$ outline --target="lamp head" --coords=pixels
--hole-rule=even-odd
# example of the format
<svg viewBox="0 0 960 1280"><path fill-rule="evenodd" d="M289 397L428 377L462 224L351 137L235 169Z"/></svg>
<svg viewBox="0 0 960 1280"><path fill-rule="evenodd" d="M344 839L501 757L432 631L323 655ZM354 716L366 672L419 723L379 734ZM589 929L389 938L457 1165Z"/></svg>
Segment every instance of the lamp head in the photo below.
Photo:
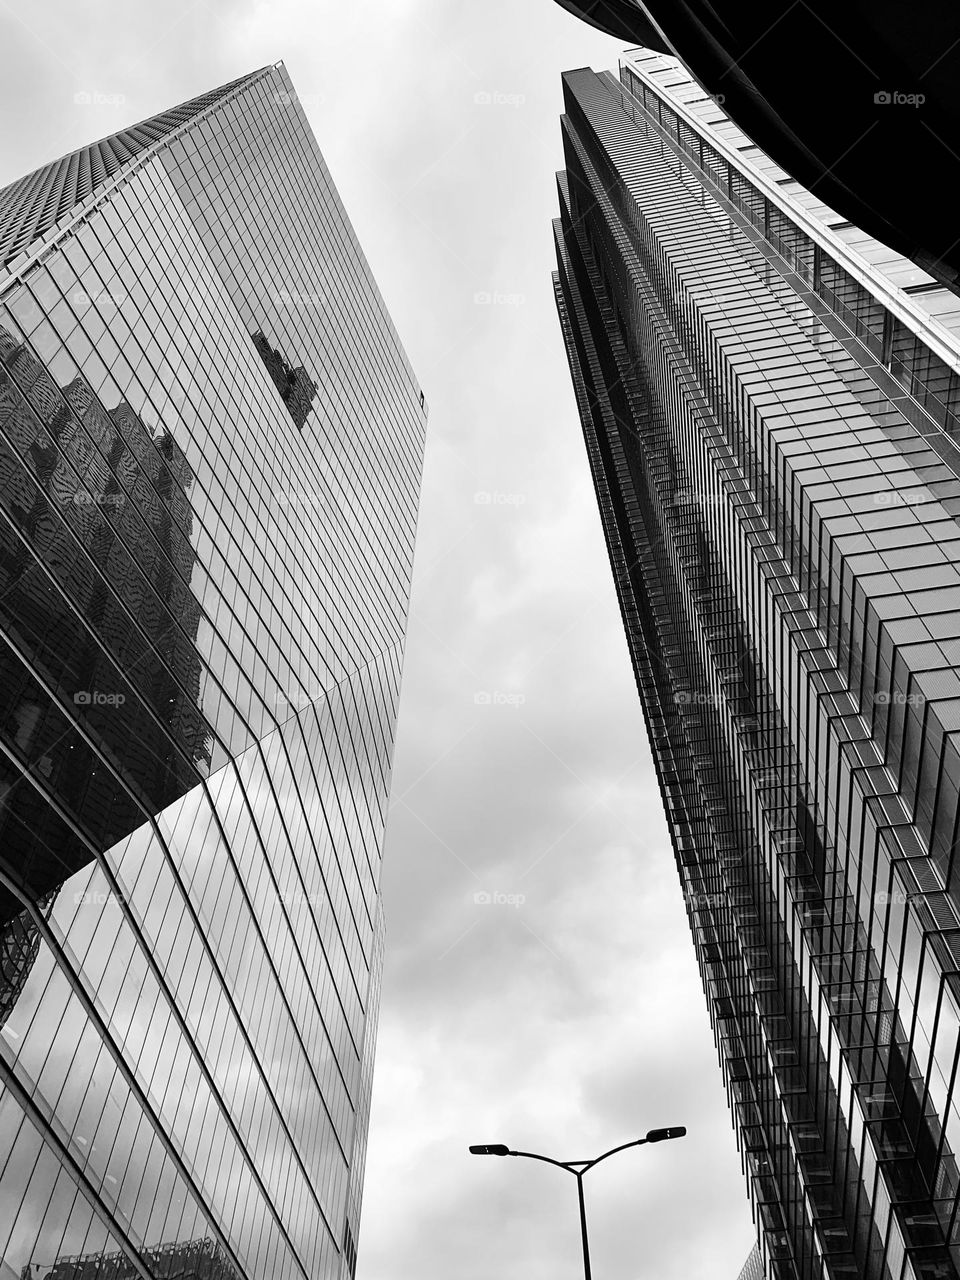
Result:
<svg viewBox="0 0 960 1280"><path fill-rule="evenodd" d="M645 1141L651 1143L678 1138L683 1138L686 1134L686 1128L682 1126L672 1126L674 1127L661 1128L648 1131Z"/></svg>

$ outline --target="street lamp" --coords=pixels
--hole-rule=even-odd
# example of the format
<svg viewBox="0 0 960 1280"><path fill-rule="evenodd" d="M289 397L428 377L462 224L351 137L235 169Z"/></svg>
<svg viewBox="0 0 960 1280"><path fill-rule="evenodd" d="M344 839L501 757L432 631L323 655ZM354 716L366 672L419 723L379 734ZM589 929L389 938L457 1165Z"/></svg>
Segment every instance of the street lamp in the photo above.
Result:
<svg viewBox="0 0 960 1280"><path fill-rule="evenodd" d="M551 1164L573 1174L577 1180L584 1272L584 1280L591 1280L591 1276L583 1186L583 1175L610 1156L631 1147L685 1137L686 1129L683 1125L649 1130L645 1137L621 1145L592 1160L560 1161L534 1153L512 1150L502 1144L491 1144L471 1145L468 1150L475 1155L515 1156L534 1159Z"/></svg>

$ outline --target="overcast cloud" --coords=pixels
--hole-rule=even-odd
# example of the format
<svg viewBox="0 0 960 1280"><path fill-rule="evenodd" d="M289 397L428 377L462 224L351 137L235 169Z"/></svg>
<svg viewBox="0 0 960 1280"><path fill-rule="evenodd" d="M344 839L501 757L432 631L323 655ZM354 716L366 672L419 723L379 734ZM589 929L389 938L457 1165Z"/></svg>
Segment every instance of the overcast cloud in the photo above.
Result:
<svg viewBox="0 0 960 1280"><path fill-rule="evenodd" d="M3 12L5 59L0 185L56 156L272 61L285 61L429 401L431 416L384 882L389 935L357 1280L575 1280L580 1268L575 1185L559 1171L527 1162L471 1159L467 1143L494 1140L564 1158L588 1157L657 1125L687 1124L685 1141L620 1155L587 1179L594 1273L601 1280L734 1280L753 1240L743 1181L633 682L552 299L550 219L555 216L562 69L615 67L620 46L544 0L381 0L380 5L297 0L239 3L57 1Z"/></svg>

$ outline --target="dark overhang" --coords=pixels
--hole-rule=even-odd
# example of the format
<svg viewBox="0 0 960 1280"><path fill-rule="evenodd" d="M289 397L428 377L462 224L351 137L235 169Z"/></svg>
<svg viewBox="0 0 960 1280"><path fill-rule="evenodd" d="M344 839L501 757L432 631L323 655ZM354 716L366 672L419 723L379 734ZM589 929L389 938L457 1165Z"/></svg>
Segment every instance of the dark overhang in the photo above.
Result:
<svg viewBox="0 0 960 1280"><path fill-rule="evenodd" d="M678 57L709 94L722 98L724 111L776 162L841 215L912 260L943 282L954 286L960 278L960 223L953 194L960 184L960 6L926 0L775 0L762 4L732 0L557 0L564 8L619 39Z"/></svg>

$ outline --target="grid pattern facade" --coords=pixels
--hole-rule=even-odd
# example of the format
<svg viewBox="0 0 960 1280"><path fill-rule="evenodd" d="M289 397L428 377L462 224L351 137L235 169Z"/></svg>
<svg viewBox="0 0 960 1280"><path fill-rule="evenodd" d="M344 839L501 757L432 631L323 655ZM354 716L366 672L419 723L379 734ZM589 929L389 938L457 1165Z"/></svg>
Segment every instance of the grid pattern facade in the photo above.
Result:
<svg viewBox="0 0 960 1280"><path fill-rule="evenodd" d="M630 113L642 102L683 154L781 255L801 279L925 411L920 423L930 417L956 440L960 435L960 380L954 357L960 330L960 297L914 264L841 219L766 158L699 88L670 59L653 56L623 65L622 82L631 94L622 101ZM916 304L917 314L899 318L877 293L878 276L900 287ZM813 213L830 235L821 244L796 221L801 209ZM834 256L844 244L852 247L866 269L859 279ZM706 137L681 115L680 107L695 108L705 103L698 117L708 129ZM684 91L673 106L662 97L664 85ZM724 141L739 152L739 165L720 150ZM758 182L762 175L779 190L780 200ZM928 319L927 336L915 330L921 317ZM757 170L753 172L747 159L752 155Z"/></svg>
<svg viewBox="0 0 960 1280"><path fill-rule="evenodd" d="M756 1245L749 1255L739 1275L738 1280L764 1280L764 1270L763 1263L759 1249Z"/></svg>
<svg viewBox="0 0 960 1280"><path fill-rule="evenodd" d="M238 80L72 153L29 174L0 190L0 265L6 265L52 230L80 204L122 169L127 162L212 105L244 81Z"/></svg>
<svg viewBox="0 0 960 1280"><path fill-rule="evenodd" d="M0 1202L0 1277L204 1277L275 1280L353 1275L383 946L379 880L426 420L423 398L283 66L274 66L158 118L158 145L130 146L128 133L99 146L125 160L106 187L77 188L68 219L0 272ZM314 388L295 418L260 350L264 343Z"/></svg>
<svg viewBox="0 0 960 1280"><path fill-rule="evenodd" d="M638 51L616 77L581 69L566 76L555 287L562 328L622 613L759 1235L759 1273L780 1280L940 1280L957 1275L960 1261L960 1123L954 1093L960 1036L960 862L956 859L960 717L960 470L948 408L960 361L949 325L923 311L894 275L913 266L862 240L854 257L809 192L780 188L739 150L721 110L670 60ZM945 367L946 400L929 389L934 355ZM910 377L891 353L913 350Z"/></svg>

